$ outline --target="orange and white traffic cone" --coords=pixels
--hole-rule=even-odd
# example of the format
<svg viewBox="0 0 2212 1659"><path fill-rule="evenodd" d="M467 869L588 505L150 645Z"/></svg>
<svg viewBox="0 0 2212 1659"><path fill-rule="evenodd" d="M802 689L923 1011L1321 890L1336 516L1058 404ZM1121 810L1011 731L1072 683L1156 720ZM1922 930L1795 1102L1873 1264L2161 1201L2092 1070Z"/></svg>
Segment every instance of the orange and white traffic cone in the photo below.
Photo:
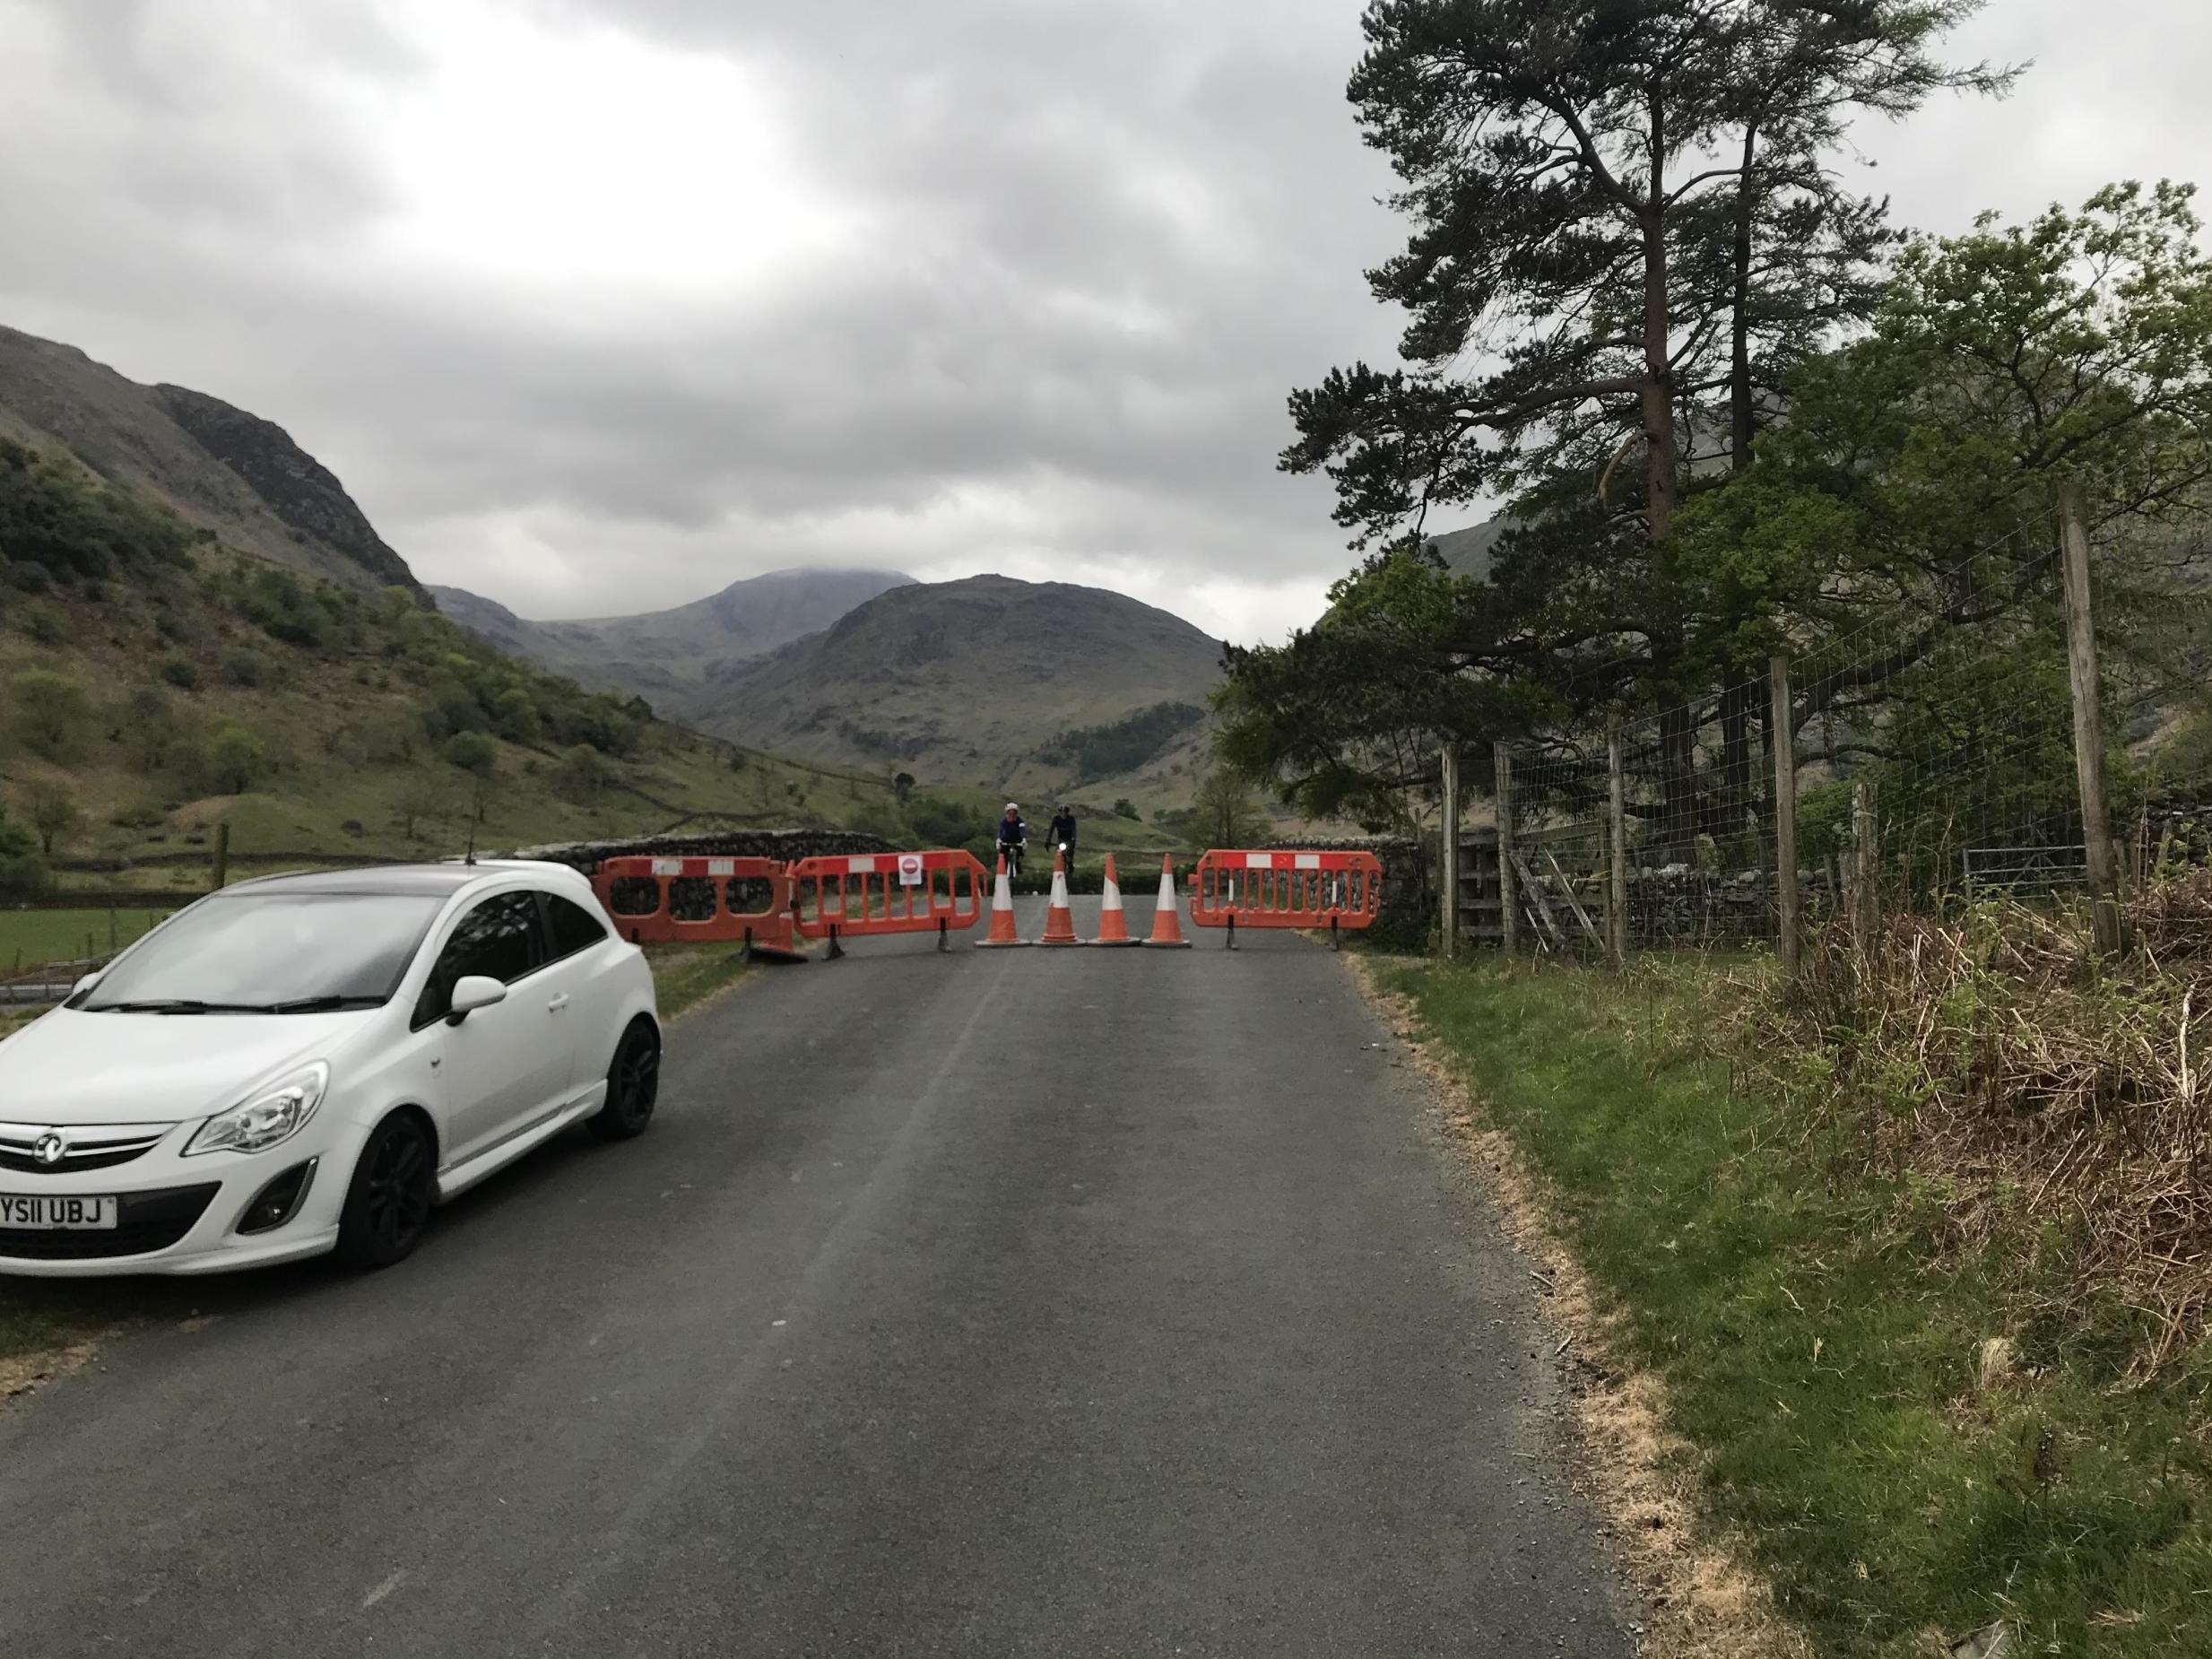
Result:
<svg viewBox="0 0 2212 1659"><path fill-rule="evenodd" d="M1011 883L1004 854L998 856L991 920L987 938L976 942L976 948L1022 946L1033 943L1018 936Z"/></svg>
<svg viewBox="0 0 2212 1659"><path fill-rule="evenodd" d="M1178 902L1175 891L1171 855L1164 855L1160 886L1154 916L1151 935L1141 942L1148 947L1190 948L1189 942L1183 936L1179 918Z"/></svg>
<svg viewBox="0 0 2212 1659"><path fill-rule="evenodd" d="M1045 931L1038 943L1045 945L1077 945L1088 942L1080 939L1075 933L1066 880L1064 854L1055 849L1054 876Z"/></svg>
<svg viewBox="0 0 2212 1659"><path fill-rule="evenodd" d="M1143 942L1129 935L1113 855L1109 852L1106 856L1102 904L1098 935L1094 942L1102 946L1135 946Z"/></svg>

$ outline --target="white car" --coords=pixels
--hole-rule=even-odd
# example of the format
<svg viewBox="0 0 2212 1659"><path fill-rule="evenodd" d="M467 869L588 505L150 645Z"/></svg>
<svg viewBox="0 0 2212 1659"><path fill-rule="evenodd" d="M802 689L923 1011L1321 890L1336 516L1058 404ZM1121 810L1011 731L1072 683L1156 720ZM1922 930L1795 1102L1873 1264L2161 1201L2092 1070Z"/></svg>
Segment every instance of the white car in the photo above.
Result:
<svg viewBox="0 0 2212 1659"><path fill-rule="evenodd" d="M560 864L481 862L282 876L238 883L188 906L76 987L65 1003L0 1043L0 1273L68 1276L219 1272L334 1252L357 1266L389 1265L412 1252L433 1208L580 1120L607 1140L634 1137L648 1125L656 1098L661 1041L650 970L638 949L615 934L585 878Z"/></svg>

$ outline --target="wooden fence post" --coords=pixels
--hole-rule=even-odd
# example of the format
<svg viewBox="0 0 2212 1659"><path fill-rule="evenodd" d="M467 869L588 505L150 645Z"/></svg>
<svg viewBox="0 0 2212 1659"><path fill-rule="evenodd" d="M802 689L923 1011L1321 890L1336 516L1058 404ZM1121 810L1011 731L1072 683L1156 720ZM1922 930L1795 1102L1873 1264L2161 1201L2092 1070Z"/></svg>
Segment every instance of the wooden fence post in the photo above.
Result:
<svg viewBox="0 0 2212 1659"><path fill-rule="evenodd" d="M1626 790L1624 753L1619 726L1616 721L1608 733L1609 880L1609 930L1610 951L1617 967L1625 967L1628 950L1627 851L1626 840Z"/></svg>
<svg viewBox="0 0 2212 1659"><path fill-rule="evenodd" d="M1879 920L1876 890L1878 827L1873 786L1861 779L1853 785L1851 901L1852 928L1861 949L1869 948Z"/></svg>
<svg viewBox="0 0 2212 1659"><path fill-rule="evenodd" d="M1776 655L1770 659L1771 706L1769 740L1774 775L1774 822L1776 859L1777 951L1783 973L1793 979L1799 973L1800 958L1799 871L1795 817L1794 727L1790 670L1787 657Z"/></svg>
<svg viewBox="0 0 2212 1659"><path fill-rule="evenodd" d="M2058 500L2075 754L2095 945L2104 955L2118 953L2122 942L2105 766L2105 745L2094 634L2086 508L2079 485L2069 480L2059 485Z"/></svg>
<svg viewBox="0 0 2212 1659"><path fill-rule="evenodd" d="M1494 743L1499 858L1502 945L1508 958L1518 949L1519 906L1514 862L1515 854L1514 830L1513 772L1510 751L1503 742Z"/></svg>
<svg viewBox="0 0 2212 1659"><path fill-rule="evenodd" d="M1440 840L1441 944L1443 956L1448 960L1456 956L1459 932L1460 842L1460 786L1458 757L1455 747L1447 743L1441 751L1442 821Z"/></svg>
<svg viewBox="0 0 2212 1659"><path fill-rule="evenodd" d="M220 890L227 884L230 833L228 822L226 819L215 825L215 836L212 864L212 889Z"/></svg>

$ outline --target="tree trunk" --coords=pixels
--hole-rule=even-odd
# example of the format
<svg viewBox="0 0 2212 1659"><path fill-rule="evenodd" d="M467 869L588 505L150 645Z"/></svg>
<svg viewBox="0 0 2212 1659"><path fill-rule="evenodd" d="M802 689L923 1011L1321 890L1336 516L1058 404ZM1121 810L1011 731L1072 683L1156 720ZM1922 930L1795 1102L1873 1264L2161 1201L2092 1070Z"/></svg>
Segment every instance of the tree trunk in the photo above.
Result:
<svg viewBox="0 0 2212 1659"><path fill-rule="evenodd" d="M1752 169L1756 153L1757 123L1748 121L1744 135L1732 253L1733 272L1731 367L1731 471L1740 474L1751 466L1755 421L1749 347L1749 317L1756 191Z"/></svg>
<svg viewBox="0 0 2212 1659"><path fill-rule="evenodd" d="M1660 87L1655 82L1650 91L1651 181L1642 223L1644 260L1644 377L1640 399L1644 432L1646 441L1647 527L1655 549L1666 542L1678 494L1679 454L1673 403L1664 182L1667 151L1665 106Z"/></svg>

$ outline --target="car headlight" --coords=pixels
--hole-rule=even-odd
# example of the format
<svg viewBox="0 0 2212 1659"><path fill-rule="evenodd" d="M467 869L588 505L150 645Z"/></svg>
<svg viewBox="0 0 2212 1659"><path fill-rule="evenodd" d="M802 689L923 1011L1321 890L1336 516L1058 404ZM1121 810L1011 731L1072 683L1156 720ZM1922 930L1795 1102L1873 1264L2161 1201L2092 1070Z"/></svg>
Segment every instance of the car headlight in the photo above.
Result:
<svg viewBox="0 0 2212 1659"><path fill-rule="evenodd" d="M298 1071L239 1105L207 1119L183 1151L187 1156L221 1151L254 1153L279 1143L296 1133L312 1116L326 1090L330 1073L327 1064L318 1061Z"/></svg>

